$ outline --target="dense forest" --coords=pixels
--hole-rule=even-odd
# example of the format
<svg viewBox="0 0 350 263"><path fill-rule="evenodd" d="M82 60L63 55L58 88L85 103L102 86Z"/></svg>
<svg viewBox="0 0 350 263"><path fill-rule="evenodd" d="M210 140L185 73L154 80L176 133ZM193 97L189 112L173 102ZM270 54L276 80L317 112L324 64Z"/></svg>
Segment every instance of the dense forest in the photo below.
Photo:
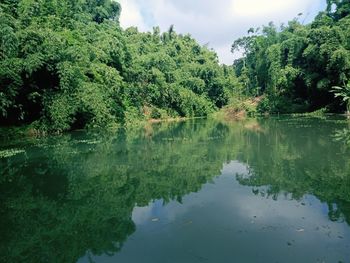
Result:
<svg viewBox="0 0 350 263"><path fill-rule="evenodd" d="M259 112L306 112L323 108L331 112L345 111L346 102L350 96L350 3L346 0L329 0L327 10L319 14L311 24L305 26L296 19L286 26L276 27L272 23L260 29L249 29L250 35L235 41L232 50L244 50L244 56L234 62L233 66L219 65L217 54L206 46L199 45L190 35L177 34L172 26L164 33L157 26L151 32L141 33L136 28L122 29L118 21L122 8L117 2L109 0L82 0L78 1L64 0L0 0L0 123L7 126L29 124L37 130L50 131L62 131L83 128L105 127L131 123L141 120L180 117L194 117L205 116L227 105L232 105L243 98L264 95L258 107Z"/></svg>
<svg viewBox="0 0 350 263"><path fill-rule="evenodd" d="M232 46L232 51L240 50L244 51L244 57L235 61L235 71L244 84L246 94L254 96L262 94L266 95L260 104L258 110L262 112L283 113L315 111L321 109L327 112L339 112L344 110L347 102L349 112L350 109L350 2L346 0L327 0L327 10L320 12L311 24L303 25L297 18L278 28L272 23L261 28L249 29L249 36L236 40Z"/></svg>
<svg viewBox="0 0 350 263"><path fill-rule="evenodd" d="M200 46L191 36L177 34L171 26L167 32L161 33L159 28L154 28L153 32L141 33L135 27L122 31L118 21L121 8L117 2L106 0L95 1L7 0L1 2L0 11L1 37L0 58L0 102L1 122L9 125L34 123L37 128L58 131L88 127L103 127L148 118L187 117L204 116L227 103L235 85L232 68L219 66L217 55L206 47Z"/></svg>

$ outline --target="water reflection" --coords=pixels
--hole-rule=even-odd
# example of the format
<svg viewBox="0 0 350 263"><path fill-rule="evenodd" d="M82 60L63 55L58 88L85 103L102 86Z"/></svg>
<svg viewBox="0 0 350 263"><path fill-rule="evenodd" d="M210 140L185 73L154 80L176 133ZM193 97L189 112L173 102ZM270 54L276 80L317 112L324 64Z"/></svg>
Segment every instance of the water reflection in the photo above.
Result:
<svg viewBox="0 0 350 263"><path fill-rule="evenodd" d="M333 134L346 127L346 123L328 120L297 119L271 119L258 121L252 120L235 123L224 123L208 120L191 121L179 123L148 125L138 129L121 130L111 135L75 133L64 136L23 141L10 145L2 144L1 149L15 148L22 150L13 156L0 159L1 227L0 255L3 262L75 262L84 255L86 260L93 259L95 255L112 255L121 250L129 251L127 247L122 249L128 237L141 234L135 228L142 229L142 224L148 225L156 222L166 215L168 223L162 227L171 235L180 229L176 223L174 229L168 225L171 220L191 212L191 218L179 224L181 229L194 224L193 218L199 217L203 207L206 212L203 216L210 218L218 212L219 219L228 213L229 207L225 201L220 207L220 200L226 200L234 192L234 197L252 211L244 210L245 214L252 213L253 221L258 211L247 194L237 194L244 189L254 196L279 200L277 209L282 209L283 199L292 199L301 204L308 198L315 198L327 204L327 212L330 220L350 222L350 150L341 146L343 142L332 139ZM234 191L220 181L236 179L242 186ZM215 210L209 209L214 202L213 195L206 195L206 189L215 189L220 197L215 204ZM200 223L191 234L194 239L202 232ZM199 196L189 194L194 192L204 193ZM258 241L258 236L250 236ZM229 176L224 176L229 169ZM158 242L163 242L160 235ZM236 206L232 211L238 211Z"/></svg>
<svg viewBox="0 0 350 263"><path fill-rule="evenodd" d="M344 144L345 148L350 147L350 126L349 128L345 128L338 130L336 130L333 136L333 137L335 141L342 142Z"/></svg>
<svg viewBox="0 0 350 263"><path fill-rule="evenodd" d="M320 201L328 203L329 209L329 213L330 219L335 220L344 219L350 224L350 216L349 212L350 202L350 153L349 149L343 147L344 141L340 140L334 141L331 136L338 131L331 123L315 119L290 120L287 119L283 121L269 122L262 124L263 129L269 132L259 134L253 133L249 135L249 140L244 140L245 144L244 149L238 157L238 159L249 164L250 169L249 176L243 174L237 177L238 181L243 185L247 185L255 187L264 186L268 186L266 191L261 192L257 189L253 193L270 196L276 200L281 193L286 192L292 194L291 198L298 200L308 193L312 194L317 197Z"/></svg>

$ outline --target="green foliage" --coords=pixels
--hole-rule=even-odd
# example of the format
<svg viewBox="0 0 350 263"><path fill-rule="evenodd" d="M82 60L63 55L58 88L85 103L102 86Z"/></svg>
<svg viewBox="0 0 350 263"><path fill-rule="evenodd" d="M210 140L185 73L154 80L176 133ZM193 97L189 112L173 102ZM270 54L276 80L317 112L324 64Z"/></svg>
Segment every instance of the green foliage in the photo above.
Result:
<svg viewBox="0 0 350 263"><path fill-rule="evenodd" d="M161 35L158 28L155 28L153 33L140 33L134 28L130 28L126 30L126 42L131 44L129 49L131 56L133 66L127 69L125 81L132 83L132 87L128 87L129 91L133 93L130 103L138 105L148 105L166 111L168 116L174 117L179 116L183 117L206 116L217 107L221 107L227 103L229 96L229 90L232 90L232 84L226 81L225 68L219 66L216 54L204 47L200 47L189 35L177 35L172 26L168 31Z"/></svg>
<svg viewBox="0 0 350 263"><path fill-rule="evenodd" d="M118 20L121 7L117 2L111 0L91 1L46 1L20 0L18 1L2 1L0 7L0 119L2 124L15 125L38 123L40 129L48 131L62 131L79 128L106 127L116 124L127 124L148 118L143 109L149 107L160 110L152 113L152 118L205 116L217 108L223 107L234 94L234 87L231 81L236 79L233 70L219 65L217 55L206 47L200 46L190 35L178 35L172 25L167 32L161 33L158 27L153 32L141 33L135 28L121 30Z"/></svg>
<svg viewBox="0 0 350 263"><path fill-rule="evenodd" d="M343 142L346 146L350 147L350 129L343 128L345 129L338 130L334 133L334 137L333 135L335 141Z"/></svg>
<svg viewBox="0 0 350 263"><path fill-rule="evenodd" d="M347 111L350 112L350 81L349 81L346 86L342 87L338 87L336 86L330 91L334 93L336 98L339 97L341 98L344 103L345 103L347 107Z"/></svg>
<svg viewBox="0 0 350 263"><path fill-rule="evenodd" d="M290 99L290 98L283 96L266 95L258 104L257 109L258 113L275 113L273 114L280 113L299 113L306 112L309 107L309 105L300 101Z"/></svg>
<svg viewBox="0 0 350 263"><path fill-rule="evenodd" d="M250 35L237 40L232 44L232 51L239 49L245 50L244 57L235 62L235 68L238 78L245 87L245 93L255 95L255 87L261 87L261 91L267 96L260 104L260 111L277 112L286 112L313 111L328 106L332 111L339 112L345 109L340 101L328 95L333 86L339 86L349 81L350 77L350 6L348 1L328 1L328 10L320 13L310 25L304 25L296 19L289 22L287 26L282 26L278 29L271 23L263 28L262 33L258 30L250 30Z"/></svg>
<svg viewBox="0 0 350 263"><path fill-rule="evenodd" d="M264 97L263 97L261 101L259 103L257 107L257 111L261 113L267 113L272 112L272 107L271 103L272 104L267 96L266 96Z"/></svg>

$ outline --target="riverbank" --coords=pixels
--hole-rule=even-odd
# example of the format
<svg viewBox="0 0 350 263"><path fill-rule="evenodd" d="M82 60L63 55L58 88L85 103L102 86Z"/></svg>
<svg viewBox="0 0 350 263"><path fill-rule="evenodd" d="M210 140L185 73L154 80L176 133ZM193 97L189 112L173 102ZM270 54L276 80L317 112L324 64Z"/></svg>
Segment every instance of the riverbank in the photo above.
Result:
<svg viewBox="0 0 350 263"><path fill-rule="evenodd" d="M207 116L199 117L169 117L157 119L155 118L150 118L143 120L136 120L127 124L113 125L107 128L79 129L74 129L62 132L49 132L36 128L34 124L18 126L10 126L0 127L0 141L9 140L17 138L32 137L44 137L50 135L57 135L69 132L83 130L113 131L120 128L128 128L146 125L150 125L160 123L183 122L190 120L209 118L227 122L236 121L241 121L246 119L253 118L279 116L289 116L295 118L311 117L320 118L326 118L330 116L342 116L350 120L350 115L345 113L343 114L327 113L326 109L321 109L313 112L305 113L277 114L259 113L257 109L258 105L262 98L263 97L258 97L239 101L237 103L228 105L217 111Z"/></svg>

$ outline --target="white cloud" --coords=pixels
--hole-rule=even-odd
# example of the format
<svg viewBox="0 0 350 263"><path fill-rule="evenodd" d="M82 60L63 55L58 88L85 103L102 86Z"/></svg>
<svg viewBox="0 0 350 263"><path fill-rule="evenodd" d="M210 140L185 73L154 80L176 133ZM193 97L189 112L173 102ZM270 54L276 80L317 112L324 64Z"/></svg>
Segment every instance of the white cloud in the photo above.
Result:
<svg viewBox="0 0 350 263"><path fill-rule="evenodd" d="M245 35L250 27L257 27L272 21L276 24L285 23L298 15L298 13L304 13L301 19L311 20L325 5L325 0L220 0L133 0L120 0L123 9L121 17L121 24L123 27L136 26L142 31L151 30L153 26L159 26L164 31L168 29L170 25L174 24L176 31L180 33L189 33L202 44L207 43L217 51L222 63L231 64L234 58L230 51L230 47L234 40Z"/></svg>
<svg viewBox="0 0 350 263"><path fill-rule="evenodd" d="M236 14L244 16L261 16L273 14L277 12L284 12L288 10L289 8L293 8L294 5L295 7L295 1L293 0L276 1L272 0L263 0L265 1L257 0L235 0L232 5L233 11Z"/></svg>
<svg viewBox="0 0 350 263"><path fill-rule="evenodd" d="M147 31L150 29L147 27L141 12L140 7L137 2L138 1L123 0L119 0L120 5L121 3L122 9L122 14L120 18L120 23L123 28L126 28L132 26L136 26L142 31Z"/></svg>

